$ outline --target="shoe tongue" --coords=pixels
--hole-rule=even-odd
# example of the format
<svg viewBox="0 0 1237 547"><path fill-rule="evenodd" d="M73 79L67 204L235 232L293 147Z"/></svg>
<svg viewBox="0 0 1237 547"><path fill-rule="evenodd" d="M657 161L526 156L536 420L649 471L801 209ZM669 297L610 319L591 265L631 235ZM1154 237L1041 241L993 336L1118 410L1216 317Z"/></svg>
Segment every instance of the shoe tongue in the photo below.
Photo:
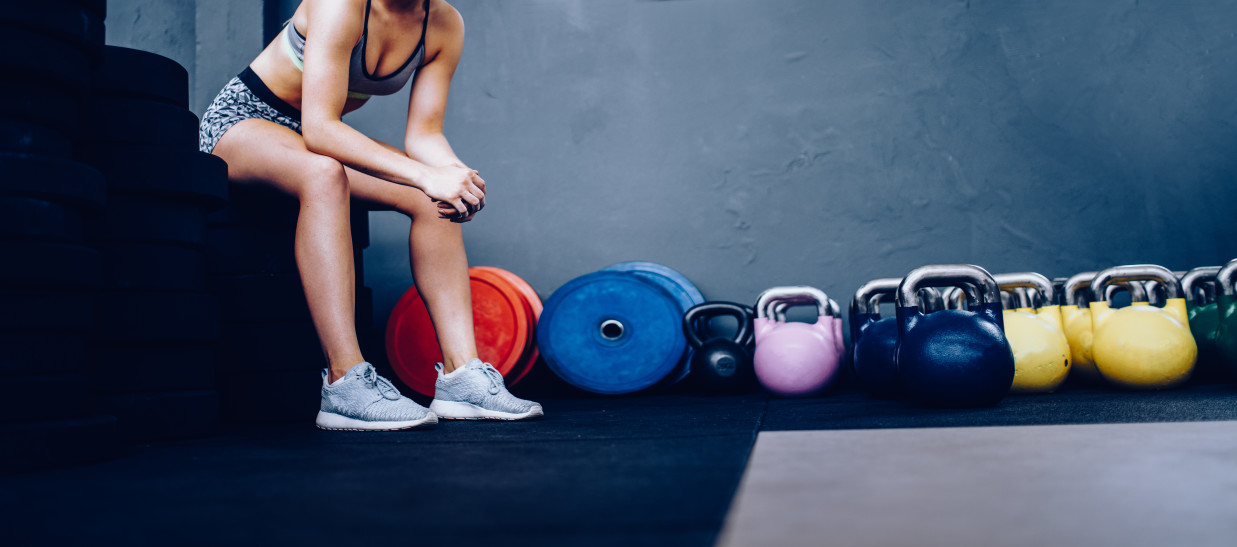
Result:
<svg viewBox="0 0 1237 547"><path fill-rule="evenodd" d="M466 364L464 368L484 368L484 363L478 358L474 358Z"/></svg>

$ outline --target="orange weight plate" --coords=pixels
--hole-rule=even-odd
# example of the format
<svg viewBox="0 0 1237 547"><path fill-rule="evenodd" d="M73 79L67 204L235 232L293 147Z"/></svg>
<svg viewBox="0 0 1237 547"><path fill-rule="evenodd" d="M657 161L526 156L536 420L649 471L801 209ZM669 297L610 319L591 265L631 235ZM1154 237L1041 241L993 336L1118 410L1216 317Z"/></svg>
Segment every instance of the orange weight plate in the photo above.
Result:
<svg viewBox="0 0 1237 547"><path fill-rule="evenodd" d="M513 385L519 382L533 367L540 356L535 339L536 323L540 316L543 306L541 298L531 285L517 275L504 269L492 267L482 267L478 269L490 270L504 278L523 295L530 316L529 343L525 356L509 377L508 386Z"/></svg>
<svg viewBox="0 0 1237 547"><path fill-rule="evenodd" d="M522 295L505 281L470 268L470 287L472 296L474 325L478 354L481 359L492 364L504 377L511 373L525 352L531 327ZM386 333L386 349L392 367L401 380L412 389L427 396L433 396L436 372L432 366L443 359L433 324L418 291L413 287L408 290L395 305L388 322Z"/></svg>

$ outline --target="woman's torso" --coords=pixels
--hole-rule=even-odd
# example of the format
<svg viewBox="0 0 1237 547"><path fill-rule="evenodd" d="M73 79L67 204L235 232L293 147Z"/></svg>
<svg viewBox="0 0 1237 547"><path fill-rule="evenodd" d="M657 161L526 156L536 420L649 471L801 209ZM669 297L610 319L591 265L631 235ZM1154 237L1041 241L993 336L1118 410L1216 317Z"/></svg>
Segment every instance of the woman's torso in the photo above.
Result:
<svg viewBox="0 0 1237 547"><path fill-rule="evenodd" d="M359 3L358 9L369 9L364 16L363 36L359 37L352 53L364 58L351 60L362 61L366 76L378 80L396 76L409 65L414 72L427 58L428 44L424 42L427 19L422 8L433 3L420 0L408 1L408 8L400 11L386 11L383 3L371 0ZM301 111L303 94L301 70L290 53L286 35L290 30L305 36L308 25L308 16L303 2L296 10L289 24L293 29L284 28L249 66L276 95ZM346 99L342 114L355 110L367 102L367 98L350 98ZM355 72L350 63L349 70Z"/></svg>

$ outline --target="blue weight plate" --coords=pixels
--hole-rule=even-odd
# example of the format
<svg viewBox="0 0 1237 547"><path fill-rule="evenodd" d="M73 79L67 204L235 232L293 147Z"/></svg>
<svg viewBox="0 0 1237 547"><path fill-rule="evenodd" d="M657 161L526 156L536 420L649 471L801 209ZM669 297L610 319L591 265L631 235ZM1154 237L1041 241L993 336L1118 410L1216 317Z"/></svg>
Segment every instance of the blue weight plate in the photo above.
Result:
<svg viewBox="0 0 1237 547"><path fill-rule="evenodd" d="M692 307L705 301L704 297L694 284L679 272L669 267L657 263L642 261L631 261L614 264L601 271L616 271L632 273L654 282L672 294L681 307L683 315ZM666 385L676 384L687 376L690 371L689 364L694 353L694 348L689 347L685 355L674 371L665 378Z"/></svg>
<svg viewBox="0 0 1237 547"><path fill-rule="evenodd" d="M538 345L546 364L561 378L579 388L599 394L617 394L630 393L653 386L675 370L688 346L681 327L682 312L674 298L665 290L641 277L619 272L602 271L579 277L559 288L547 301L537 326Z"/></svg>

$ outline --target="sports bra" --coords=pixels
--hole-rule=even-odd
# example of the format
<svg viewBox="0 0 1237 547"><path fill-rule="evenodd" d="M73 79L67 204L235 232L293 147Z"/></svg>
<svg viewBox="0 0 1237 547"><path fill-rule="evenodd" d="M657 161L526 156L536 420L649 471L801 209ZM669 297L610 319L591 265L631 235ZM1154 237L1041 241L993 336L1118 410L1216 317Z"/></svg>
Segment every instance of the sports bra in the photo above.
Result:
<svg viewBox="0 0 1237 547"><path fill-rule="evenodd" d="M349 69L348 98L367 99L373 95L390 95L398 92L415 73L425 58L425 35L428 23L429 0L425 0L424 5L425 16L423 22L422 37L410 58L398 69L392 73L384 76L370 75L365 68L365 52L367 40L369 12L372 0L367 0L363 34L352 50ZM284 48L298 69L303 70L305 38L295 27L290 19L283 34L286 38Z"/></svg>

